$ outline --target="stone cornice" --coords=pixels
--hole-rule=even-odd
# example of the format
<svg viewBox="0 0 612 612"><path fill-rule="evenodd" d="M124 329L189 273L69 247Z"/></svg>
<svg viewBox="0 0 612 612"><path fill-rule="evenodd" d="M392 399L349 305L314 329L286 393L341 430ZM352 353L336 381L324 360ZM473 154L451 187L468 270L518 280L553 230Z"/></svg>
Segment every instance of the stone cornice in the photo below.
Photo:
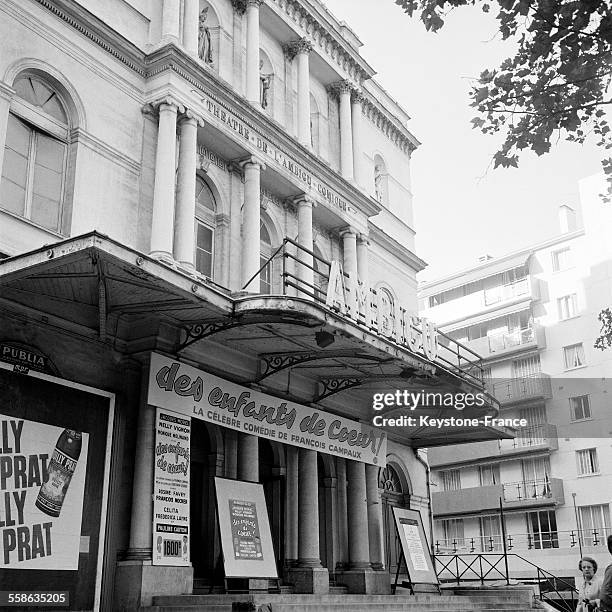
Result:
<svg viewBox="0 0 612 612"><path fill-rule="evenodd" d="M381 205L350 182L343 178L309 150L286 132L281 125L271 121L268 115L249 104L227 83L201 66L201 64L173 44L169 44L146 56L146 76L158 75L167 71L172 71L183 79L198 91L204 91L222 107L231 112L239 111L243 122L254 131L265 134L272 142L292 155L297 162L309 168L311 172L324 180L329 185L345 197L365 216L374 216L380 212Z"/></svg>
<svg viewBox="0 0 612 612"><path fill-rule="evenodd" d="M358 52L340 33L338 23L333 23L328 13L316 5L320 4L311 0L268 0L268 5L271 9L275 9L286 17L290 25L306 34L313 44L313 48L321 55L347 73L351 79L359 84L375 75L375 71Z"/></svg>
<svg viewBox="0 0 612 612"><path fill-rule="evenodd" d="M361 91L363 113L377 128L404 152L409 154L413 151L421 144L416 138L393 114L388 111L368 92Z"/></svg>
<svg viewBox="0 0 612 612"><path fill-rule="evenodd" d="M413 269L418 272L424 269L427 265L425 261L420 258L408 249L374 225L369 223L369 237L370 241L378 244L387 252L395 256L403 263L409 266Z"/></svg>
<svg viewBox="0 0 612 612"><path fill-rule="evenodd" d="M67 23L85 37L92 41L129 68L141 76L145 74L144 65L145 54L132 43L126 39L101 20L72 0L34 0L63 21Z"/></svg>

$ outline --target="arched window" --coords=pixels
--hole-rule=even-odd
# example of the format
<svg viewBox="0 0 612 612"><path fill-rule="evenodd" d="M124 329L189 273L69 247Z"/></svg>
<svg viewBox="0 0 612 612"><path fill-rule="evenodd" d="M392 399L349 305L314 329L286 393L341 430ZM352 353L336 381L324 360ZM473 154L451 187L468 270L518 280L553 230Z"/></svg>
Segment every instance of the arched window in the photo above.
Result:
<svg viewBox="0 0 612 612"><path fill-rule="evenodd" d="M380 468L379 472L378 485L380 489L387 492L401 494L403 490L400 478L393 466L388 465L383 468Z"/></svg>
<svg viewBox="0 0 612 612"><path fill-rule="evenodd" d="M0 207L53 231L61 232L70 131L70 123L65 105L56 90L39 76L32 74L23 74L17 78L13 85L17 95L12 102L8 120L0 190Z"/></svg>
<svg viewBox="0 0 612 612"><path fill-rule="evenodd" d="M270 234L262 218L260 225L260 266L264 266L268 261L272 254L272 247ZM264 294L270 294L272 291L272 261L260 272L260 292Z"/></svg>
<svg viewBox="0 0 612 612"><path fill-rule="evenodd" d="M210 188L204 180L199 175L196 179L196 219L195 262L196 270L207 277L212 278L213 274L215 230L216 202L213 194Z"/></svg>
<svg viewBox="0 0 612 612"><path fill-rule="evenodd" d="M388 176L386 164L381 156L377 154L374 158L374 193L375 199L385 206L388 205Z"/></svg>

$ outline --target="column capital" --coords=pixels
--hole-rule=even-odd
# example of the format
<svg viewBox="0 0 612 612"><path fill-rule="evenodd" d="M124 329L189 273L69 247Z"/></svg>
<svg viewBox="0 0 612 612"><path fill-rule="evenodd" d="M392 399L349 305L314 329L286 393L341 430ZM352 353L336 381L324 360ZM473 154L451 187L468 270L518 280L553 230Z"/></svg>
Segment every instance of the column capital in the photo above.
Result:
<svg viewBox="0 0 612 612"><path fill-rule="evenodd" d="M351 102L354 104L361 104L364 102L365 98L363 91L359 88L358 87L354 87L351 91Z"/></svg>
<svg viewBox="0 0 612 612"><path fill-rule="evenodd" d="M202 128L205 124L203 117L189 109L185 109L185 110L179 119L179 123L189 122L187 121L193 122Z"/></svg>
<svg viewBox="0 0 612 612"><path fill-rule="evenodd" d="M168 108L175 109L176 112L184 113L186 109L185 108L184 104L177 100L174 96L170 95L165 95L148 102L150 106L158 111L168 109Z"/></svg>
<svg viewBox="0 0 612 612"><path fill-rule="evenodd" d="M357 236L357 240L358 244L362 244L366 246L369 246L369 238L368 234L364 233L358 233Z"/></svg>
<svg viewBox="0 0 612 612"><path fill-rule="evenodd" d="M246 11L249 6L254 6L258 9L263 2L263 0L231 0L232 6L234 11L241 15L243 15Z"/></svg>
<svg viewBox="0 0 612 612"><path fill-rule="evenodd" d="M249 165L258 166L262 170L266 170L266 164L261 159L254 155L248 157L238 161L238 163L243 170Z"/></svg>
<svg viewBox="0 0 612 612"><path fill-rule="evenodd" d="M310 206L313 208L317 207L317 202L310 195L306 194L301 194L292 199L292 203L297 206Z"/></svg>
<svg viewBox="0 0 612 612"><path fill-rule="evenodd" d="M350 226L342 227L339 231L339 235L344 238L345 236L350 235L357 236L358 233L356 229Z"/></svg>
<svg viewBox="0 0 612 612"><path fill-rule="evenodd" d="M346 79L332 83L327 86L327 91L331 94L338 97L343 94L349 94L356 89L356 85L352 82Z"/></svg>
<svg viewBox="0 0 612 612"><path fill-rule="evenodd" d="M287 42L282 45L283 50L285 55L290 62L300 53L308 54L313 48L313 44L308 38L304 37L299 39Z"/></svg>

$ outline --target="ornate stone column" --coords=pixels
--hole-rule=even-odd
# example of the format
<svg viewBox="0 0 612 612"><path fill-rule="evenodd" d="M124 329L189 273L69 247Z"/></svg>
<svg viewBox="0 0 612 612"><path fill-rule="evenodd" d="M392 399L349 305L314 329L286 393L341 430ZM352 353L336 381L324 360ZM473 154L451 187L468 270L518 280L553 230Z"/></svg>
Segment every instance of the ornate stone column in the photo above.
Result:
<svg viewBox="0 0 612 612"><path fill-rule="evenodd" d="M289 60L293 60L297 56L297 127L298 139L301 144L310 147L311 143L310 112L310 86L309 55L312 48L312 43L307 38L303 38L296 41L291 41L284 46L285 53Z"/></svg>
<svg viewBox="0 0 612 612"><path fill-rule="evenodd" d="M365 464L357 461L347 460L348 488L348 519L349 541L349 567L354 570L370 568L369 553L368 520L365 469Z"/></svg>
<svg viewBox="0 0 612 612"><path fill-rule="evenodd" d="M178 103L171 98L165 98L159 105L158 133L157 142L153 202L153 212L150 248L150 255L168 261L172 262L173 244L175 176L176 150L176 133L177 113L184 110Z"/></svg>
<svg viewBox="0 0 612 612"><path fill-rule="evenodd" d="M351 113L352 135L353 168L354 178L358 186L365 188L366 182L363 154L362 129L362 108L363 96L361 92L353 90L351 94Z"/></svg>
<svg viewBox="0 0 612 612"><path fill-rule="evenodd" d="M179 144L179 154L177 180L177 198L175 214L174 235L174 259L182 266L194 269L195 237L196 179L197 159L197 129L198 123L204 123L188 110L179 122L180 139Z"/></svg>
<svg viewBox="0 0 612 612"><path fill-rule="evenodd" d="M339 99L340 144L340 167L341 175L348 180L352 180L354 175L352 121L351 114L351 94L353 86L349 81L345 80L333 84L331 87L332 91L338 95Z"/></svg>
<svg viewBox="0 0 612 612"><path fill-rule="evenodd" d="M319 521L317 452L313 450L300 448L298 452L298 467L299 479L298 502L298 566L289 572L289 580L293 582L297 593L327 593L329 589L329 580L327 568L321 568L319 545Z"/></svg>
<svg viewBox="0 0 612 612"><path fill-rule="evenodd" d="M383 570L384 556L382 533L383 526L382 507L378 485L378 480L379 466L367 464L366 467L366 482L367 504L368 528L369 539L370 561L374 570Z"/></svg>
<svg viewBox="0 0 612 612"><path fill-rule="evenodd" d="M339 562L338 569L347 569L349 560L348 539L347 502L347 487L346 460L343 458L336 458L337 488L338 502L337 507L338 517L337 521L338 531L339 553Z"/></svg>
<svg viewBox="0 0 612 612"><path fill-rule="evenodd" d="M343 264L344 272L350 275L347 284L349 292L347 303L350 309L350 315L356 317L357 301L357 295L356 291L358 279L356 230L350 227L346 227L339 232L343 240Z"/></svg>
<svg viewBox="0 0 612 612"><path fill-rule="evenodd" d="M238 479L255 482L259 482L259 455L258 438L252 434L238 433Z"/></svg>
<svg viewBox="0 0 612 612"><path fill-rule="evenodd" d="M177 0L163 0L162 15L162 20L161 39L163 43L171 42L178 44L179 35L180 13L180 2Z"/></svg>
<svg viewBox="0 0 612 612"><path fill-rule="evenodd" d="M186 51L190 54L197 57L198 53L199 21L199 0L184 0L183 27L183 45Z"/></svg>
<svg viewBox="0 0 612 612"><path fill-rule="evenodd" d="M297 198L294 201L297 206L298 218L298 233L297 242L310 251L313 251L313 236L312 213L313 207L317 205L309 197L304 195ZM297 275L302 282L301 286L312 294L314 285L313 257L308 253L298 248L297 257L303 265L297 264ZM309 297L306 293L302 293L303 297Z"/></svg>
<svg viewBox="0 0 612 612"><path fill-rule="evenodd" d="M259 66L260 56L259 52L260 42L259 30L260 26L259 21L259 10L263 0L246 0L246 20L247 24L246 43L246 97L248 101L259 106L260 104L260 85Z"/></svg>
<svg viewBox="0 0 612 612"><path fill-rule="evenodd" d="M286 445L285 447L287 459L286 480L285 529L285 558L286 570L296 566L298 557L298 495L299 481L298 458L298 448Z"/></svg>
<svg viewBox="0 0 612 612"><path fill-rule="evenodd" d="M257 273L260 267L260 225L261 221L260 204L260 174L265 165L259 160L253 156L242 163L244 174L244 204L242 214L242 264L241 268L242 276L241 289L253 293L260 293L260 277Z"/></svg>

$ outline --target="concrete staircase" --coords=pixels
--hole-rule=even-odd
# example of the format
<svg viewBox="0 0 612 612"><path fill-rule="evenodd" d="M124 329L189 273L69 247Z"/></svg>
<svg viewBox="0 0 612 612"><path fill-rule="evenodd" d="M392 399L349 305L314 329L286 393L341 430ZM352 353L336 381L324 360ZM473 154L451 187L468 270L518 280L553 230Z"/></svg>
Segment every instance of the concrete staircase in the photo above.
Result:
<svg viewBox="0 0 612 612"><path fill-rule="evenodd" d="M154 598L152 607L141 608L141 612L245 612L447 612L493 612L506 610L516 612L525 612L533 610L533 589L524 587L509 587L505 588L462 589L456 595L451 589L445 589L441 595L431 593L412 595L401 588L396 595L360 595L333 593L326 595L282 594L227 594L160 596Z"/></svg>

